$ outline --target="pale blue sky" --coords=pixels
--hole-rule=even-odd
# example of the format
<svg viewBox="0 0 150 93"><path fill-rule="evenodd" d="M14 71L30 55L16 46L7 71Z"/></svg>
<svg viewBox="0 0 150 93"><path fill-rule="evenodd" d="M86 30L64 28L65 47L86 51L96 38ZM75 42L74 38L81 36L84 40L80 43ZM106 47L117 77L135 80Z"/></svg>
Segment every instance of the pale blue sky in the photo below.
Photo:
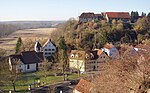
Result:
<svg viewBox="0 0 150 93"><path fill-rule="evenodd" d="M140 14L142 11L147 13L150 12L150 0L0 0L0 21L5 21L24 20L66 20L72 17L77 17L83 12L93 12L97 13L109 11L123 11L131 12L132 10L134 11L138 11Z"/></svg>

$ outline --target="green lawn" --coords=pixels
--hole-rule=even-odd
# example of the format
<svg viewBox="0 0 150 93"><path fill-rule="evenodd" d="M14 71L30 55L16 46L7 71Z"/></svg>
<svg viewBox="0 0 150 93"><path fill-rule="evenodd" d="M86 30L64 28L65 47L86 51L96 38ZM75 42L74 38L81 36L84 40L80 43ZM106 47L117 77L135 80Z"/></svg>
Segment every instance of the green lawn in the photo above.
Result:
<svg viewBox="0 0 150 93"><path fill-rule="evenodd" d="M46 81L44 77L43 78L43 74L44 73L40 72L29 73L21 75L22 77L20 80L16 81L16 90L20 92L18 93L20 93L21 90L22 92L22 93L26 91L27 91L28 87L28 85L32 85L33 88L33 84L35 80L36 84L39 79L42 85L42 82L44 82L44 85L56 83L56 82L60 82L63 81L63 76L54 76L53 74L54 72L57 73L54 71L50 71L49 74L49 75L46 79ZM10 85L4 86L3 85L2 89L9 90L13 90L13 88L10 82L5 82ZM78 74L70 74L69 76L68 74L68 79L71 80L78 78ZM59 72L61 71L56 71L58 72ZM47 84L46 83L47 80Z"/></svg>

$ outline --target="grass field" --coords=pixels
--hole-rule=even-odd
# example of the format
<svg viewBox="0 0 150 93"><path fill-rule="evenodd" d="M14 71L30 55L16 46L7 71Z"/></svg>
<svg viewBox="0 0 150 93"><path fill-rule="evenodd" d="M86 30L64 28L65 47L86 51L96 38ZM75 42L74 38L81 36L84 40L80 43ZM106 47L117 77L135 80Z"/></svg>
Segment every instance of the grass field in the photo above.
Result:
<svg viewBox="0 0 150 93"><path fill-rule="evenodd" d="M14 50L18 36L19 37L23 38L21 39L23 40L28 39L37 40L50 38L51 33L57 29L55 28L40 28L36 29L31 29L21 30L17 31L6 37L0 38L0 48L3 49L4 49L9 51Z"/></svg>
<svg viewBox="0 0 150 93"><path fill-rule="evenodd" d="M18 80L16 81L15 86L16 84L16 89L18 92L18 93L22 92L21 93L27 92L25 91L28 91L28 85L33 85L31 86L33 89L34 83L35 81L37 84L38 79L39 80L42 82L40 83L45 82L44 86L45 84L46 86L46 82L47 80L47 84L52 84L63 81L63 76L54 76L53 73L55 72L51 71L50 70L49 75L46 79L46 81L44 77L43 78L43 73L41 72L37 72L24 74L21 76L25 78L24 79ZM10 82L6 82L7 85L6 85L2 87L0 87L4 90L13 90L13 88ZM70 80L76 79L78 78L78 74L69 74L67 78ZM57 72L59 72L58 70Z"/></svg>

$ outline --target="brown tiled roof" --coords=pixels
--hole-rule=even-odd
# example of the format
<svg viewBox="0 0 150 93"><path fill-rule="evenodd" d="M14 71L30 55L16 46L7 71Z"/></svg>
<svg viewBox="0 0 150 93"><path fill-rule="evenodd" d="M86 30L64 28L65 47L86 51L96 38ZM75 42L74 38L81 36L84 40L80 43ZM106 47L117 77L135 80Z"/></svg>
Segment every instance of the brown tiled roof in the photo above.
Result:
<svg viewBox="0 0 150 93"><path fill-rule="evenodd" d="M130 16L129 12L108 12L104 13L107 14L108 18L125 18L129 19L130 17Z"/></svg>
<svg viewBox="0 0 150 93"><path fill-rule="evenodd" d="M144 51L150 52L150 45L144 45L140 44L134 47L136 47L137 48Z"/></svg>
<svg viewBox="0 0 150 93"><path fill-rule="evenodd" d="M70 57L71 59L79 59L83 60L86 59L86 55L89 55L89 59L92 60L93 60L98 58L97 51L98 50L91 51L87 51L75 50L71 50ZM78 55L78 58L74 57L74 58L71 57L72 54L77 55ZM94 57L91 57L92 56Z"/></svg>
<svg viewBox="0 0 150 93"><path fill-rule="evenodd" d="M83 18L95 18L95 14L91 12L87 13L83 13L78 17Z"/></svg>
<svg viewBox="0 0 150 93"><path fill-rule="evenodd" d="M70 59L72 54L76 55L77 54L78 55L78 59L85 59L86 52L85 51L77 50L71 50L70 57ZM77 59L76 57L75 59Z"/></svg>
<svg viewBox="0 0 150 93"><path fill-rule="evenodd" d="M75 89L80 92L83 93L91 93L91 91L94 86L94 84L86 80L83 79L82 78L76 86Z"/></svg>

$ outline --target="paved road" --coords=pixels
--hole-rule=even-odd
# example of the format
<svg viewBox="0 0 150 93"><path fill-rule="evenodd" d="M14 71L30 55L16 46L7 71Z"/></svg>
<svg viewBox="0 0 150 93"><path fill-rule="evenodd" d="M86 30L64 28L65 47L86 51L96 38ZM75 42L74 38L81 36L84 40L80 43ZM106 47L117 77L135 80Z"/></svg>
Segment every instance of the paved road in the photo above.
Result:
<svg viewBox="0 0 150 93"><path fill-rule="evenodd" d="M74 89L75 85L70 85L70 83L69 85L70 81L66 81L62 82L54 84L41 87L37 88L36 89L31 91L32 92L26 92L29 93L60 93L61 90L62 92L63 93L72 93L73 89Z"/></svg>

